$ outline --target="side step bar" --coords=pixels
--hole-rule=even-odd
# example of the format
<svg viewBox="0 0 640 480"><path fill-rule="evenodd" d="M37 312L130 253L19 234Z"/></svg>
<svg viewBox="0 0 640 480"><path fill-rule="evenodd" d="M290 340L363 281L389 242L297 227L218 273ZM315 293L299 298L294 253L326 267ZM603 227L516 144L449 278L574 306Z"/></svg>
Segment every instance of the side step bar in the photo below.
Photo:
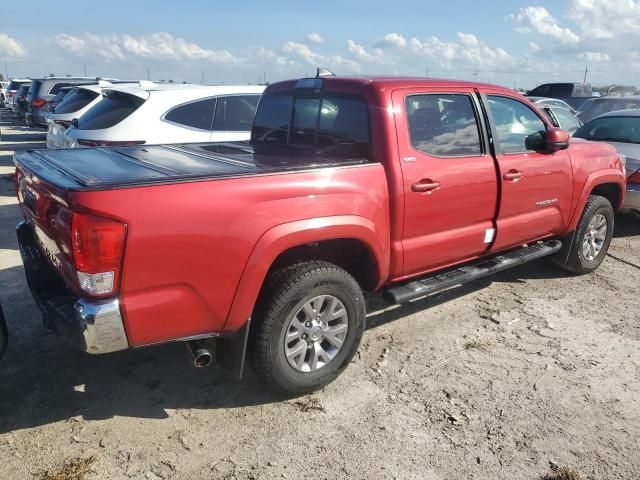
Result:
<svg viewBox="0 0 640 480"><path fill-rule="evenodd" d="M441 292L449 288L464 284L552 254L560 250L563 242L557 240L543 241L505 254L501 254L489 259L484 259L475 264L460 267L441 273L432 274L421 279L388 288L384 293L384 298L388 301L399 304L407 303L429 295Z"/></svg>

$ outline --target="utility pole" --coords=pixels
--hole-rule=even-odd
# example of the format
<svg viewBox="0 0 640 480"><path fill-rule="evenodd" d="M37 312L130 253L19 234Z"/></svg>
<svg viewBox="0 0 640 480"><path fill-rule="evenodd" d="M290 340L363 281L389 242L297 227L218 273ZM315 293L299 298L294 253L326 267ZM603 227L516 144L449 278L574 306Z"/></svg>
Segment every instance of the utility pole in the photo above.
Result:
<svg viewBox="0 0 640 480"><path fill-rule="evenodd" d="M585 70L583 84L586 84L587 83L588 67L587 65L585 68Z"/></svg>
<svg viewBox="0 0 640 480"><path fill-rule="evenodd" d="M83 63L84 71L84 76L86 77L87 75L86 62L84 65Z"/></svg>
<svg viewBox="0 0 640 480"><path fill-rule="evenodd" d="M7 63L8 62L4 61L5 71L6 76L6 80L9 81L9 76L8 72Z"/></svg>
<svg viewBox="0 0 640 480"><path fill-rule="evenodd" d="M267 82L266 77L267 79L266 75L266 72L263 72L263 83L266 84Z"/></svg>
<svg viewBox="0 0 640 480"><path fill-rule="evenodd" d="M203 69L202 71L201 84L205 85L205 73Z"/></svg>
<svg viewBox="0 0 640 480"><path fill-rule="evenodd" d="M473 72L474 79L475 80L473 81L477 83L477 78L479 73L480 72L476 70L476 71Z"/></svg>
<svg viewBox="0 0 640 480"><path fill-rule="evenodd" d="M148 68L146 69L147 75L147 80L150 80L150 73Z"/></svg>

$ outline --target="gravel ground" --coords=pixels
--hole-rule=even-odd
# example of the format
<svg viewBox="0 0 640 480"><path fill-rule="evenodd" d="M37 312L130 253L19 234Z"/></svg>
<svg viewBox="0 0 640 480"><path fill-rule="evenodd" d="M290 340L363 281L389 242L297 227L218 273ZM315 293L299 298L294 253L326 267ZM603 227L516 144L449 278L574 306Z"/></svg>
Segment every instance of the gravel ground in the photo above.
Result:
<svg viewBox="0 0 640 480"><path fill-rule="evenodd" d="M250 373L242 382L231 382L225 372L212 368L197 370L190 366L184 345L170 345L92 358L68 350L62 342L42 328L40 317L26 286L13 229L20 217L13 190L12 151L43 145L44 133L16 126L5 112L0 119L0 299L9 323L10 347L0 366L0 477L10 479L47 478L86 479L231 479L282 478L515 479L538 479L552 474L551 463L566 468L585 479L640 479L638 440L640 436L640 298L640 218L619 216L609 256L595 274L571 278L543 260L405 307L387 308L377 296L369 301L369 326L355 361L336 382L317 394L299 399L281 399L264 390Z"/></svg>

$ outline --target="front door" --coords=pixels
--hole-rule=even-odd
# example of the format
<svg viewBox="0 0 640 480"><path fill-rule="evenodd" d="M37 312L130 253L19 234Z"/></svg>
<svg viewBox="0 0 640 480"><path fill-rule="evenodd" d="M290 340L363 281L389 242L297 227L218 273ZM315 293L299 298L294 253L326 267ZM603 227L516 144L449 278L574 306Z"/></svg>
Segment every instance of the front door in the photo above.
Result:
<svg viewBox="0 0 640 480"><path fill-rule="evenodd" d="M496 154L500 172L501 190L501 202L497 223L497 235L493 250L499 250L517 246L545 237L562 233L569 222L572 199L572 168L567 149L551 153L540 147L548 126L539 113L522 101L498 92L494 94L489 93L483 98L490 114Z"/></svg>
<svg viewBox="0 0 640 480"><path fill-rule="evenodd" d="M402 170L404 189L404 221L402 241L404 256L403 276L410 276L476 257L486 252L494 238L494 219L497 211L498 191L495 162L488 149L484 123L480 111L478 100L473 91L468 89L453 89L441 90L425 88L396 90L392 95L398 139L399 156Z"/></svg>

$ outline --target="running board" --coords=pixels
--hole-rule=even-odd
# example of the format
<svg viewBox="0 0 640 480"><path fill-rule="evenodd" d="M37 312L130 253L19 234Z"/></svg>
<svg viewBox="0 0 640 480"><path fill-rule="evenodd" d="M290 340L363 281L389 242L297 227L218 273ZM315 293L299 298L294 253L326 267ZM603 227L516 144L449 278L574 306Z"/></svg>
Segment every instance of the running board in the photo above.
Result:
<svg viewBox="0 0 640 480"><path fill-rule="evenodd" d="M441 273L433 274L411 282L388 288L384 292L384 298L388 301L399 304L407 303L432 294L438 293L450 288L483 278L494 274L552 254L560 250L563 242L557 240L543 241L505 254L501 254L491 258L481 260L477 263L460 267Z"/></svg>

